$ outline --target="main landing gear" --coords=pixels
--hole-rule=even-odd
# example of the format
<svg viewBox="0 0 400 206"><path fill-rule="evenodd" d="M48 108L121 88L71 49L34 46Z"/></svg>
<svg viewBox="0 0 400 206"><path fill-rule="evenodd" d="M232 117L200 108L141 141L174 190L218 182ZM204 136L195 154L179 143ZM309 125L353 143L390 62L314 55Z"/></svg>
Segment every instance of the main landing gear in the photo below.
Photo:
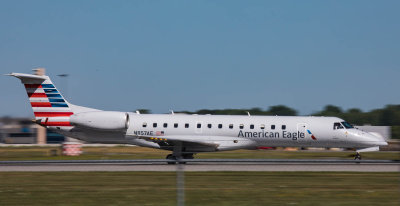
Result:
<svg viewBox="0 0 400 206"><path fill-rule="evenodd" d="M189 159L194 159L193 155L195 154L192 153L186 153L188 154L183 154L180 156L179 156L172 154L168 154L166 157L167 160L171 160L166 163L170 164L176 164L177 159L178 160ZM185 161L181 161L181 162L178 163L180 164L186 164L186 162Z"/></svg>
<svg viewBox="0 0 400 206"><path fill-rule="evenodd" d="M360 154L361 153L357 152L354 158L354 160L361 160L362 159Z"/></svg>

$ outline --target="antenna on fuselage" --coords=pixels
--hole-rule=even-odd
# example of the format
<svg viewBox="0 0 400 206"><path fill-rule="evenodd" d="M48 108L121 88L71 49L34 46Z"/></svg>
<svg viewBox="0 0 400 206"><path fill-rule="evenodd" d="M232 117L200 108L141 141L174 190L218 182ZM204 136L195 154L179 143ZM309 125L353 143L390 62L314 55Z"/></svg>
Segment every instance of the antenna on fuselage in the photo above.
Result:
<svg viewBox="0 0 400 206"><path fill-rule="evenodd" d="M174 111L172 110L170 110L171 114L174 115Z"/></svg>
<svg viewBox="0 0 400 206"><path fill-rule="evenodd" d="M138 110L136 110L136 114L140 114L140 111Z"/></svg>
<svg viewBox="0 0 400 206"><path fill-rule="evenodd" d="M249 111L247 111L248 116L251 116Z"/></svg>

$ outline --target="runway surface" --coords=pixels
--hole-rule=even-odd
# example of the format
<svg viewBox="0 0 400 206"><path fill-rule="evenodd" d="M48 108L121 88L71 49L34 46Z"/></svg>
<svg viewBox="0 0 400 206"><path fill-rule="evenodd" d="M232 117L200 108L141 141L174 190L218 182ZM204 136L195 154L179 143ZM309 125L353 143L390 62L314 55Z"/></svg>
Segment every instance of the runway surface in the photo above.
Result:
<svg viewBox="0 0 400 206"><path fill-rule="evenodd" d="M22 171L27 172L68 171L157 171L176 171L179 169L184 169L184 171L320 171L318 172L326 171L361 172L400 172L400 161L372 160L357 161L343 160L246 160L213 160L190 160L186 165L167 165L165 160L106 160L60 161L0 161L0 172L13 171L18 172Z"/></svg>

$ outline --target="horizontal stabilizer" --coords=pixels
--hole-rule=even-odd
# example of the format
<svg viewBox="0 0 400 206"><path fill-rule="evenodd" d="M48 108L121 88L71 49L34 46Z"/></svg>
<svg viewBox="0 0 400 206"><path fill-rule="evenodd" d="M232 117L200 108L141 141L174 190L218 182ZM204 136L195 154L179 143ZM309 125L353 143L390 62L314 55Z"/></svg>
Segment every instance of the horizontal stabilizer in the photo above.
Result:
<svg viewBox="0 0 400 206"><path fill-rule="evenodd" d="M16 73L13 73L9 74L4 74L8 76L12 76L18 78L23 82L21 83L27 84L25 83L34 84L39 84L49 78L46 76L35 75L31 74Z"/></svg>

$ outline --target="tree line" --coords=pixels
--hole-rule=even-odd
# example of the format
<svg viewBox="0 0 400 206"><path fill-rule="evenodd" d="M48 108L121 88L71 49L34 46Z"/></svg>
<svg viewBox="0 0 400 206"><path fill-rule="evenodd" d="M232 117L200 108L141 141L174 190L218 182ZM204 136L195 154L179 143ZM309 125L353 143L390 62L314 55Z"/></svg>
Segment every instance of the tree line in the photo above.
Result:
<svg viewBox="0 0 400 206"><path fill-rule="evenodd" d="M400 139L400 105L388 105L383 108L379 109L375 109L367 112L365 112L357 108L353 108L345 110L337 106L331 105L327 105L320 111L310 114L310 116L329 116L338 117L343 119L354 125L363 126L361 125L384 126L391 126L392 138ZM264 110L260 108L242 109L216 109L212 110L208 109L203 109L192 112L193 111L175 111L175 113L198 114L227 115L246 115L249 113L252 115L293 116L297 116L299 112L294 109L283 105L276 105ZM144 109L139 110L142 114L151 113L151 111Z"/></svg>
<svg viewBox="0 0 400 206"><path fill-rule="evenodd" d="M341 108L337 106L331 105L326 105L323 110L310 114L310 116L329 116L338 117L344 119L349 122L355 125L363 125L386 126L400 126L400 105L388 105L380 109L376 109L366 112L356 108L349 109L345 111ZM240 109L216 109L212 110L208 109L203 109L192 112L193 111L175 111L175 113L198 114L226 115L246 115L249 113L252 115L293 116L297 116L299 112L294 109L283 105L275 105L277 106L272 106L265 110L260 108ZM151 113L151 111L144 109L139 110L142 114Z"/></svg>

